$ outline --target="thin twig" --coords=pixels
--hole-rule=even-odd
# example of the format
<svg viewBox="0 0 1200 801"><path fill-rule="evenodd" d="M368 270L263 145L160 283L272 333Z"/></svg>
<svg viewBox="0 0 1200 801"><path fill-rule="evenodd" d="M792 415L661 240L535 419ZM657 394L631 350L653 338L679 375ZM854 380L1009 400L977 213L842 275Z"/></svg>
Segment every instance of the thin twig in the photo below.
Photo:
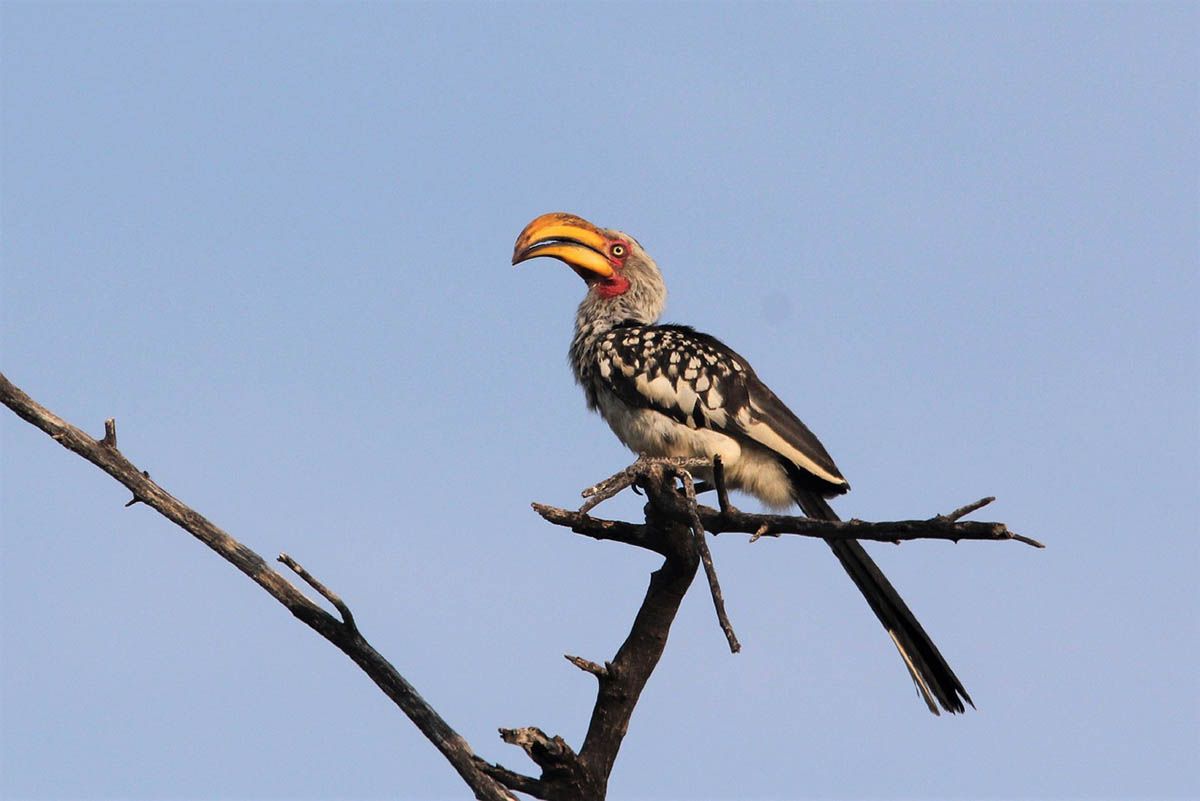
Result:
<svg viewBox="0 0 1200 801"><path fill-rule="evenodd" d="M296 561L286 553L281 553L278 557L278 561L284 564L296 573L311 587L320 594L338 610L344 624L351 633L358 634L358 630L351 611L338 595L329 590L325 585L314 577Z"/></svg>
<svg viewBox="0 0 1200 801"><path fill-rule="evenodd" d="M972 503L965 505L946 515L939 515L937 519L954 522L971 513L995 501L995 496L988 496Z"/></svg>
<svg viewBox="0 0 1200 801"><path fill-rule="evenodd" d="M741 647L727 614L722 593L713 562L705 537L705 530L698 513L698 506L691 475L685 470L679 469L678 473L682 481L688 506L691 527L706 575L719 624L726 637L731 653L739 653Z"/></svg>
<svg viewBox="0 0 1200 801"><path fill-rule="evenodd" d="M584 490L581 494L586 500L578 510L585 513L604 501L613 497L626 488L633 486L636 476L630 467Z"/></svg>

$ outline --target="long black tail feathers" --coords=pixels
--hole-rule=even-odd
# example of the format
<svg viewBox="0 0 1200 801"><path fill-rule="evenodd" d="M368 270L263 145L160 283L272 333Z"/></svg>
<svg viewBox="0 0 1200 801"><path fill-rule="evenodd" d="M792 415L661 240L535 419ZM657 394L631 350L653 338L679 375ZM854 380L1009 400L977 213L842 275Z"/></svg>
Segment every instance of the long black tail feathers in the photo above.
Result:
<svg viewBox="0 0 1200 801"><path fill-rule="evenodd" d="M888 633L904 661L919 694L933 714L940 715L939 707L950 713L961 713L965 711L964 701L974 707L974 703L929 636L895 589L859 543L853 540L836 540L827 542ZM839 520L838 516L823 498L815 493L804 491L797 493L797 499L806 515L816 519Z"/></svg>

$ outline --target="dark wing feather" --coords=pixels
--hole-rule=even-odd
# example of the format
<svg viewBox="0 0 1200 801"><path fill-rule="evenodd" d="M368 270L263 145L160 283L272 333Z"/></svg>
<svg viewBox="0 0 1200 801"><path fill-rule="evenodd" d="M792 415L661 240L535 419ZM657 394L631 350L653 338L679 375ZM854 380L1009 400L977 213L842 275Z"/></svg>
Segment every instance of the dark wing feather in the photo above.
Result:
<svg viewBox="0 0 1200 801"><path fill-rule="evenodd" d="M604 334L598 349L599 378L624 402L638 408L653 408L692 428L708 428L750 439L778 454L798 484L826 495L841 494L850 488L820 441L758 378L746 360L718 339L681 325L625 325Z"/></svg>
<svg viewBox="0 0 1200 801"><path fill-rule="evenodd" d="M794 482L827 496L846 493L850 488L832 458L819 440L803 422L752 372L747 379L750 404L751 423L747 427L747 435L779 453L783 457ZM787 446L781 448L776 438Z"/></svg>

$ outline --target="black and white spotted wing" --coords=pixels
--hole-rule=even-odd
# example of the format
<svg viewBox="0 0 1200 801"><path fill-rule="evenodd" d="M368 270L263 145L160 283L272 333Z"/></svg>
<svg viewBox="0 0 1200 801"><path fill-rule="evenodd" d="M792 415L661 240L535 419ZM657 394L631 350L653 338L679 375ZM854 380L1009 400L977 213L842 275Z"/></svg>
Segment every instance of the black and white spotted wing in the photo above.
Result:
<svg viewBox="0 0 1200 801"><path fill-rule="evenodd" d="M592 376L633 408L653 409L692 429L708 429L755 441L817 481L819 488L831 493L845 492L849 487L820 441L757 377L746 360L718 340L683 325L634 325L619 326L601 335L596 352L596 373Z"/></svg>

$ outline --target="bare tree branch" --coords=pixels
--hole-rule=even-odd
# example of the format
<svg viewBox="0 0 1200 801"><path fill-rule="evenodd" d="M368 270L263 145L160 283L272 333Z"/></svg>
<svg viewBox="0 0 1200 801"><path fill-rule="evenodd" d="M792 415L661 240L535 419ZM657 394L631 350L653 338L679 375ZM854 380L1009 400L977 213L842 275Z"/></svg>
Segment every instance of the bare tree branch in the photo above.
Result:
<svg viewBox="0 0 1200 801"><path fill-rule="evenodd" d="M1016 541L1038 548L1046 547L1041 542L1011 531L1001 522L960 521L958 517L983 506L984 502L976 502L948 515L939 515L930 519L875 522L857 520L829 521L798 516L750 513L733 510L724 512L700 504L697 509L703 528L713 534L730 533L746 533L754 538L789 534L830 540L851 539L894 543L922 539L1008 541ZM655 550L636 525L593 517L586 513L535 503L533 508L547 521L597 539L611 539ZM681 505L672 511L673 519L688 519L687 509Z"/></svg>
<svg viewBox="0 0 1200 801"><path fill-rule="evenodd" d="M183 528L241 571L287 608L292 614L348 655L413 722L453 766L478 798L490 801L510 801L514 798L496 778L482 770L470 745L448 725L384 657L377 652L359 633L348 608L341 600L289 558L280 557L338 609L344 618L342 622L328 614L267 564L263 558L162 489L117 450L115 421L106 420L106 436L98 441L44 408L0 374L0 400L17 414L67 448L101 468L133 493L134 501L143 502Z"/></svg>

